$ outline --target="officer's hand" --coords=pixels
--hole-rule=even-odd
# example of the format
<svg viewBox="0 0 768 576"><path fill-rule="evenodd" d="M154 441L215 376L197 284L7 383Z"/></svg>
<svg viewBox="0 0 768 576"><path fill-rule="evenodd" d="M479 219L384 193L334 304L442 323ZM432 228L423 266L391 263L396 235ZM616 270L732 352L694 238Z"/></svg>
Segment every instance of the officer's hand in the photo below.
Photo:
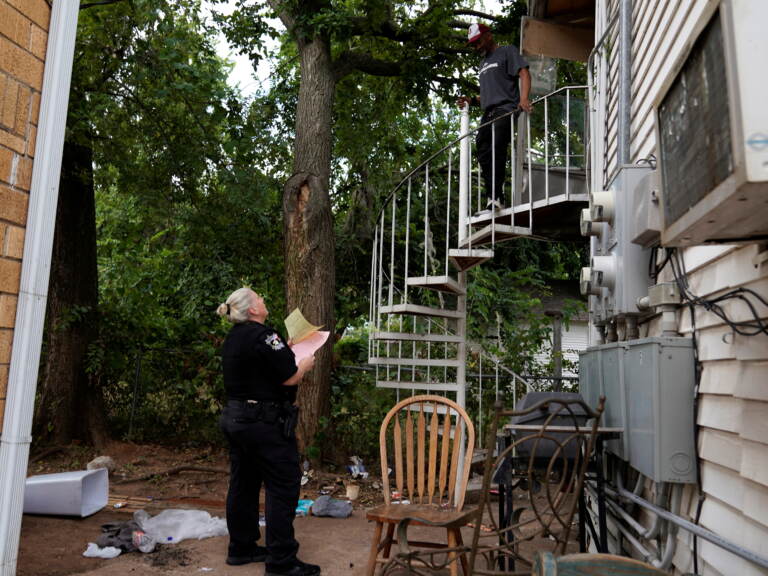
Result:
<svg viewBox="0 0 768 576"><path fill-rule="evenodd" d="M303 358L300 362L298 367L300 372L305 373L313 369L315 363L315 359L314 355L309 357Z"/></svg>
<svg viewBox="0 0 768 576"><path fill-rule="evenodd" d="M520 109L528 113L532 112L532 103L526 98L525 100L521 99L519 106Z"/></svg>

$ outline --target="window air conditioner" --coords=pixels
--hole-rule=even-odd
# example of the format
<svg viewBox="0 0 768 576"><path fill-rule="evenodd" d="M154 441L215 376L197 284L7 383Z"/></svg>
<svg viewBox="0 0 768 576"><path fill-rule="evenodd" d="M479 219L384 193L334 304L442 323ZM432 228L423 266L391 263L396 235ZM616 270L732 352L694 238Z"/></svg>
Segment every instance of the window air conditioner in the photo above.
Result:
<svg viewBox="0 0 768 576"><path fill-rule="evenodd" d="M657 105L657 141L662 181L662 245L681 246L707 243L756 241L768 238L768 103L768 76L765 72L768 55L768 34L764 25L768 20L768 2L748 0L721 0L714 13L708 13L708 21L686 55L673 67L674 77Z"/></svg>

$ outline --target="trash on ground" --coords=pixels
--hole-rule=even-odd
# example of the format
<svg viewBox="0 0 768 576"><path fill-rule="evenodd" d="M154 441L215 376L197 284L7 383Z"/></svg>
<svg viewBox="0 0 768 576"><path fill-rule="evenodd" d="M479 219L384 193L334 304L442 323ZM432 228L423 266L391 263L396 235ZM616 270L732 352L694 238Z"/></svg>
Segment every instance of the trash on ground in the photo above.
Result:
<svg viewBox="0 0 768 576"><path fill-rule="evenodd" d="M369 474L366 469L361 458L357 456L351 456L350 459L353 464L347 467L353 479L363 479L367 478Z"/></svg>
<svg viewBox="0 0 768 576"><path fill-rule="evenodd" d="M107 505L109 488L108 473L107 469L98 469L94 470L73 471L32 476L26 479L25 483L23 513L57 515L86 517L96 513Z"/></svg>
<svg viewBox="0 0 768 576"><path fill-rule="evenodd" d="M107 547L100 547L95 543L89 542L86 549L83 553L83 557L89 557L110 559L119 556L122 551L118 548L109 546Z"/></svg>
<svg viewBox="0 0 768 576"><path fill-rule="evenodd" d="M213 517L207 512L202 510L167 509L152 518L145 510L139 510L134 513L134 519L145 533L153 538L159 543L176 543L186 539L199 539L227 535L228 533L225 519Z"/></svg>
<svg viewBox="0 0 768 576"><path fill-rule="evenodd" d="M296 516L298 517L309 516L311 508L313 504L313 500L303 499L298 501L298 504L296 510Z"/></svg>
<svg viewBox="0 0 768 576"><path fill-rule="evenodd" d="M359 496L360 490L360 486L357 484L351 483L346 486L346 497L350 500L356 500Z"/></svg>
<svg viewBox="0 0 768 576"><path fill-rule="evenodd" d="M93 470L103 468L107 469L109 473L113 472L116 468L116 464L114 460L109 456L104 455L96 457L92 460L86 466L87 470Z"/></svg>
<svg viewBox="0 0 768 576"><path fill-rule="evenodd" d="M113 504L113 508L118 509L125 507L127 504L127 502L123 501L119 502L117 502Z"/></svg>
<svg viewBox="0 0 768 576"><path fill-rule="evenodd" d="M314 516L320 516L340 518L347 518L352 514L353 506L351 501L334 499L327 495L316 498L311 507L311 511Z"/></svg>
<svg viewBox="0 0 768 576"><path fill-rule="evenodd" d="M260 515L259 518L259 526L262 527L266 526L266 520L264 515Z"/></svg>
<svg viewBox="0 0 768 576"><path fill-rule="evenodd" d="M101 526L102 534L97 538L96 545L101 548L112 547L117 548L123 552L131 552L138 550L147 553L154 551L155 545L155 540L146 534L142 529L141 525L135 520L129 521L108 523Z"/></svg>

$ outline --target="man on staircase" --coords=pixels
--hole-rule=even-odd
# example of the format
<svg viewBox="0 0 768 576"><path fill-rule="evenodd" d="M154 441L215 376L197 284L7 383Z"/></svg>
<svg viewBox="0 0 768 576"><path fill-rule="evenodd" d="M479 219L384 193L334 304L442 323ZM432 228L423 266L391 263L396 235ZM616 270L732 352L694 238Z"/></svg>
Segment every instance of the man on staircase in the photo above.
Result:
<svg viewBox="0 0 768 576"><path fill-rule="evenodd" d="M481 168L487 200L487 208L490 212L501 210L506 206L503 185L506 175L506 160L512 136L511 119L507 114L514 111L516 117L520 111L530 112L532 107L529 98L531 80L527 62L514 45L498 46L495 42L490 28L483 23L472 23L468 30L468 43L482 58L478 72L480 91L480 97L460 97L458 102L461 108L466 104L480 105L483 110L481 124L490 123L479 129L476 139L477 155Z"/></svg>

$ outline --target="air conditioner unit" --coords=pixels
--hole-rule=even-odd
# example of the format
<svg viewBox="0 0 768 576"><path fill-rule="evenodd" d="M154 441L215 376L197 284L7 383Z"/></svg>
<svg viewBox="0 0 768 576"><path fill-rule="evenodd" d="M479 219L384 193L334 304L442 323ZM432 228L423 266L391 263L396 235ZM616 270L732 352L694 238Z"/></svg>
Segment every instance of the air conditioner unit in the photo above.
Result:
<svg viewBox="0 0 768 576"><path fill-rule="evenodd" d="M675 75L657 106L657 141L662 183L662 245L679 246L718 242L728 243L764 240L768 235L768 107L765 99L768 92L768 77L765 73L768 41L765 25L768 20L768 2L745 0L721 0L713 13L709 12L699 35L689 52L672 69Z"/></svg>

